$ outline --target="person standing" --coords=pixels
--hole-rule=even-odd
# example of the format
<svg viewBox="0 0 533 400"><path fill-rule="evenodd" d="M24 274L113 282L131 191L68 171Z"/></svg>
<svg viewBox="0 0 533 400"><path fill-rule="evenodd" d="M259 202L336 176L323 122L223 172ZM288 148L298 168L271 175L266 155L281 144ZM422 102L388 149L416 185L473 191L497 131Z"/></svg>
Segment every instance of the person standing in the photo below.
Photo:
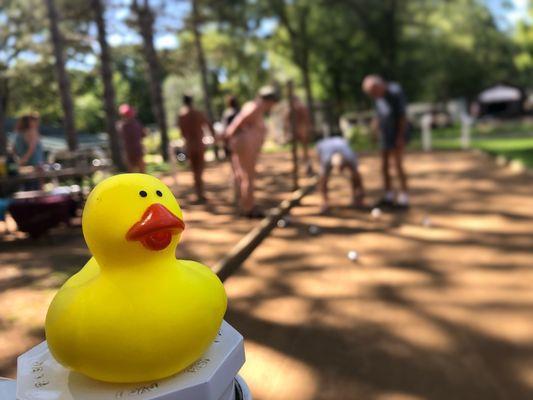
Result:
<svg viewBox="0 0 533 400"><path fill-rule="evenodd" d="M310 136L312 129L310 114L308 109L298 97L293 96L292 103L292 108L294 111L294 119L296 140L302 144L303 152L303 158L306 168L306 172L309 176L313 174L313 170L308 149ZM286 133L292 134L291 108L289 104L284 116L284 129Z"/></svg>
<svg viewBox="0 0 533 400"><path fill-rule="evenodd" d="M212 126L208 121L204 113L194 108L193 103L193 97L189 95L183 95L183 105L179 111L177 124L186 142L186 154L189 159L194 178L195 191L198 203L205 203L206 199L204 194L203 173L205 162L204 157L205 149L205 145L203 140L205 128L209 129L215 138L215 133Z"/></svg>
<svg viewBox="0 0 533 400"><path fill-rule="evenodd" d="M17 122L16 127L17 134L15 138L14 147L14 152L17 158L17 162L19 166L41 166L44 162L44 152L39 131L40 119L38 114L32 113L21 117Z"/></svg>
<svg viewBox="0 0 533 400"><path fill-rule="evenodd" d="M142 141L145 136L144 127L136 117L136 112L134 108L126 103L119 106L119 114L121 119L117 124L117 131L123 141L126 158L128 170L130 172L136 172L145 173L144 152Z"/></svg>
<svg viewBox="0 0 533 400"><path fill-rule="evenodd" d="M408 138L408 124L406 115L407 101L401 86L394 82L388 82L378 75L368 75L363 79L362 90L375 101L376 110L381 140L382 158L382 170L385 193L383 198L377 203L381 207L397 206L403 208L409 208L408 187L407 178L404 167L404 153ZM389 165L392 158L398 175L400 186L400 190L396 198L393 190Z"/></svg>
<svg viewBox="0 0 533 400"><path fill-rule="evenodd" d="M260 218L264 217L264 213L256 207L254 193L255 186L256 166L258 159L267 131L264 119L264 114L270 111L277 101L277 94L275 88L270 86L265 86L259 90L258 95L255 99L244 104L240 112L233 120L226 130L226 137L230 145L233 170L235 175L235 179L239 188L239 206L242 215L251 218Z"/></svg>
<svg viewBox="0 0 533 400"><path fill-rule="evenodd" d="M44 151L39 131L40 119L38 113L32 113L19 118L16 125L16 135L13 150L16 162L19 167L25 166L40 167L44 164ZM23 184L22 189L27 191L40 190L42 186L42 182L37 179L28 181Z"/></svg>
<svg viewBox="0 0 533 400"><path fill-rule="evenodd" d="M233 95L229 95L226 99L226 107L223 113L222 118L222 122L225 128L229 126L235 117L236 117L240 110L238 99Z"/></svg>
<svg viewBox="0 0 533 400"><path fill-rule="evenodd" d="M225 131L229 126L233 120L237 115L239 113L240 109L239 103L237 97L233 95L229 95L226 99L226 108L222 115L222 125ZM228 158L230 157L231 153L228 142L224 139L224 146L225 157Z"/></svg>

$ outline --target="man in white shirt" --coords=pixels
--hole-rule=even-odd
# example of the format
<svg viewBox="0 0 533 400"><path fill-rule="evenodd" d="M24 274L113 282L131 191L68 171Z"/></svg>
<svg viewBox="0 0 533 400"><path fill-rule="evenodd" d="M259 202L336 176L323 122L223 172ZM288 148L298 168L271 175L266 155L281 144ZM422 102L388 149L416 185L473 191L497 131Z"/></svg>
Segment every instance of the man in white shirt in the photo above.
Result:
<svg viewBox="0 0 533 400"><path fill-rule="evenodd" d="M352 189L352 205L356 207L360 207L364 206L364 189L362 179L358 171L357 156L343 137L329 137L321 140L316 144L316 149L320 165L320 187L322 198L322 203L321 212L325 213L329 210L328 187L328 183L333 167L337 167L341 171L347 168L350 172L350 178Z"/></svg>

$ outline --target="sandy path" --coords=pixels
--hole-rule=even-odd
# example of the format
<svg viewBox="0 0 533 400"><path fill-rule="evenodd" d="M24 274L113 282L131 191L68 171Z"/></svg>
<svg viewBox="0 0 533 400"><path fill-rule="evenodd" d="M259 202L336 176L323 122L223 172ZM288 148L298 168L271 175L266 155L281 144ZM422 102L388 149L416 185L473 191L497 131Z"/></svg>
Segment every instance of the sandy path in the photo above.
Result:
<svg viewBox="0 0 533 400"><path fill-rule="evenodd" d="M528 179L497 168L481 155L455 153L438 153L431 155L411 155L410 163L413 209L404 215L386 215L374 221L367 214L338 206L329 217L318 216L318 195L310 195L294 213L289 227L275 230L247 261L241 270L225 283L231 301L227 319L245 335L248 360L242 372L257 399L381 399L532 399L533 389L533 189ZM89 257L78 229L60 229L37 243L25 240L0 242L0 375L13 375L16 355L42 339L42 323L48 303L59 285ZM214 264L254 223L232 216L229 165L210 167L207 176L211 205L186 207L187 230L177 255ZM261 201L273 205L289 192L287 155L264 155ZM377 159L365 156L361 163L370 195L377 195ZM343 178L333 181L333 193L340 204L349 201ZM189 198L190 174L182 174L177 190L185 205ZM345 257L350 249L360 253L356 264ZM319 226L322 232L315 237L308 232L309 225ZM425 218L430 220L430 227L421 225Z"/></svg>
<svg viewBox="0 0 533 400"><path fill-rule="evenodd" d="M246 336L248 361L243 371L257 399L402 399L533 399L533 188L528 180L498 169L481 155L455 153L439 153L432 155L412 155L409 159L413 206L411 211L402 215L387 215L375 222L366 214L339 207L328 217L318 216L318 195L305 198L302 207L294 210L291 227L276 230L246 263L243 270L225 283L232 303L228 319ZM364 159L365 181L372 191L378 186L376 159ZM349 201L343 179L336 179L338 203ZM352 249L359 253L358 263L350 262L345 255ZM308 230L309 225L320 226L321 234L313 237ZM426 227L421 223L426 217L431 226Z"/></svg>

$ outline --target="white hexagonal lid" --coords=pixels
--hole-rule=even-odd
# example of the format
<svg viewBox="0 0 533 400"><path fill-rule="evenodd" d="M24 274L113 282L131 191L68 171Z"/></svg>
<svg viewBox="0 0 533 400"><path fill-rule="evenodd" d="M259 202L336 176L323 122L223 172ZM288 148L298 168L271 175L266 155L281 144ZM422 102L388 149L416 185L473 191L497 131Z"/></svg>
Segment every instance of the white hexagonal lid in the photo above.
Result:
<svg viewBox="0 0 533 400"><path fill-rule="evenodd" d="M69 370L57 363L49 351L45 341L18 357L17 376L17 400L110 400L125 399L148 400L219 400L231 384L245 360L243 338L233 327L223 321L218 336L202 357L187 369L176 375L166 379L142 384L113 384L93 380L79 373Z"/></svg>

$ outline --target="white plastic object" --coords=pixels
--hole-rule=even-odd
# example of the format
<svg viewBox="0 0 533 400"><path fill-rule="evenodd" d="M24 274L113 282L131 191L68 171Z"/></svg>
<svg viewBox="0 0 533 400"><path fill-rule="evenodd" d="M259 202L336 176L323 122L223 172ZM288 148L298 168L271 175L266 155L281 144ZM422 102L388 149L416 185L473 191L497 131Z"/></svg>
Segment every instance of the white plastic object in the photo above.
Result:
<svg viewBox="0 0 533 400"><path fill-rule="evenodd" d="M113 399L160 400L232 400L236 397L234 379L245 361L243 337L227 323L223 321L219 334L213 343L203 356L183 372L163 380L137 384L114 384L97 381L65 368L55 361L48 349L47 343L43 342L22 355L18 358L16 399L21 400L90 400Z"/></svg>

